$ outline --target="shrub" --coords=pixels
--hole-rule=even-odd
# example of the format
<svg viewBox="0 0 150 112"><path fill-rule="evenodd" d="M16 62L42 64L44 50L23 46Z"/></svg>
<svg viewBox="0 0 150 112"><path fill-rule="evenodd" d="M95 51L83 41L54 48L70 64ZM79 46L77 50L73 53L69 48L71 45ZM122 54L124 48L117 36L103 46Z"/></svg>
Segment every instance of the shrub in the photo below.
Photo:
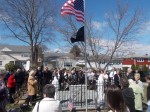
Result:
<svg viewBox="0 0 150 112"><path fill-rule="evenodd" d="M5 65L5 69L9 71L12 70L14 70L15 71L18 67L12 63L10 62L6 64Z"/></svg>

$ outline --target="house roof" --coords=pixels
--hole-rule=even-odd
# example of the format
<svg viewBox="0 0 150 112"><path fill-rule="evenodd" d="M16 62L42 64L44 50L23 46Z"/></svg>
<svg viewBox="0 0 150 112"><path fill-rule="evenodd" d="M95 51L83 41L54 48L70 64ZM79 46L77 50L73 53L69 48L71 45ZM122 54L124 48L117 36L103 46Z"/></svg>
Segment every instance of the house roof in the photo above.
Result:
<svg viewBox="0 0 150 112"><path fill-rule="evenodd" d="M5 52L30 52L30 46L25 46L11 45L0 45L0 51Z"/></svg>
<svg viewBox="0 0 150 112"><path fill-rule="evenodd" d="M144 59L150 58L150 55L146 54L145 55L143 54L132 54L134 55L129 55L123 58L136 58L134 59L139 58L146 58Z"/></svg>
<svg viewBox="0 0 150 112"><path fill-rule="evenodd" d="M72 53L61 53L51 52L47 52L45 53L44 54L44 59L47 60L55 60L59 58L67 58L65 57L72 58L73 60L74 56ZM100 59L107 61L108 61L108 60L110 57L106 55L101 55L103 54L99 55L99 58L97 59L102 60ZM85 58L86 57L79 55L81 56L76 57L77 60L84 60ZM95 57L91 56L90 55L88 59L91 61L94 61L95 59ZM113 58L112 60L118 59L116 60L122 60L122 58Z"/></svg>
<svg viewBox="0 0 150 112"><path fill-rule="evenodd" d="M54 60L60 58L65 58L66 57L73 58L73 54L69 53L59 53L51 52L47 52L45 53L44 54L44 59L46 60L51 59L49 60Z"/></svg>

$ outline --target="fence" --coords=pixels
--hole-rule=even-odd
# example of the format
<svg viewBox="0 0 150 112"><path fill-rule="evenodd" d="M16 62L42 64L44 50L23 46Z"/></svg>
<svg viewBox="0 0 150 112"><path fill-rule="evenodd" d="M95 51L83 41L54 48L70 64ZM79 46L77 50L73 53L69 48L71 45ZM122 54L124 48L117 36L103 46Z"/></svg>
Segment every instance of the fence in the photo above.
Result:
<svg viewBox="0 0 150 112"><path fill-rule="evenodd" d="M68 102L71 100L73 104L74 107L81 109L81 108L85 108L86 106L86 96L87 98L88 106L88 108L94 108L98 106L103 105L105 101L105 93L106 83L101 83L103 84L88 85L87 90L87 96L86 95L86 85L70 85L68 89L69 90L59 90L59 86L56 86L55 84L56 90L55 98L58 100L60 100L62 105L63 109L66 109L68 106Z"/></svg>

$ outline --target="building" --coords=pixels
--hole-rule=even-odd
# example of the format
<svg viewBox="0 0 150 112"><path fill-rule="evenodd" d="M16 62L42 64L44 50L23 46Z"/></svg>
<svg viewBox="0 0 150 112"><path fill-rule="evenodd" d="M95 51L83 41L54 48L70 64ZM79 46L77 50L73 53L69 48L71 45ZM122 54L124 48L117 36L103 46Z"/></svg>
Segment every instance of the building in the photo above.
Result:
<svg viewBox="0 0 150 112"><path fill-rule="evenodd" d="M27 61L30 60L30 54L31 56L30 48L29 46L25 46L7 45L0 45L0 69L5 69L5 64L9 63L10 62L15 64L16 65L22 66L25 67ZM42 61L44 65L44 66L48 66L51 68L59 67L60 68L71 68L77 66L85 67L85 63L84 56L80 56L76 57L71 53L50 52L45 52ZM147 55L140 56L138 55L136 56L130 56L125 58L121 58L117 57L113 58L109 63L107 67L109 70L113 67L112 66L116 68L130 67L133 65L138 65L140 69L145 65L150 68L150 57ZM108 62L109 58L110 58L109 56L99 55L99 56L96 62L93 56L88 57L91 65L93 68L97 68L99 66L100 68L104 68ZM90 67L88 63L87 64L88 69Z"/></svg>
<svg viewBox="0 0 150 112"><path fill-rule="evenodd" d="M27 60L30 60L30 55L31 55L30 51L30 47L29 46L25 46L9 45L0 45L0 69L5 69L5 64L6 64L10 62L16 64L14 65L25 66Z"/></svg>
<svg viewBox="0 0 150 112"><path fill-rule="evenodd" d="M121 58L113 58L109 63L107 67L108 70L111 70L113 66L114 67L117 68L122 69L122 65L123 67L122 63L123 59ZM100 62L101 68L104 68L108 62L108 60L104 59L106 60L101 60Z"/></svg>
<svg viewBox="0 0 150 112"><path fill-rule="evenodd" d="M44 66L47 66L51 68L57 68L55 67L64 68L71 68L75 66L76 66L76 60L73 55L74 54L68 53L63 53L51 52L47 52L45 53L44 54Z"/></svg>
<svg viewBox="0 0 150 112"><path fill-rule="evenodd" d="M85 67L85 63L84 56L81 56L81 55L75 58L73 54L71 53L56 53L52 52L54 53L50 52L52 53L44 53L44 66L49 66L51 68L59 67L60 68L71 68L76 66ZM104 68L108 61L108 56L106 59L106 55L104 59L100 58L103 56L101 55L100 54L99 59L102 59L97 61L96 60L95 62L94 57L90 56L89 59L91 60L89 60L92 67L94 68L101 67L99 68ZM110 69L113 67L111 66L118 68L122 68L122 58L115 58L111 60L108 66L108 69ZM87 68L90 68L90 66L87 61Z"/></svg>
<svg viewBox="0 0 150 112"><path fill-rule="evenodd" d="M147 54L145 55L141 56L143 55L139 56L140 55L136 56L133 56L126 58L123 59L122 63L123 67L131 67L133 65L137 66L138 64L139 68L139 69L143 69L141 68L146 65L148 67L150 67L150 58Z"/></svg>

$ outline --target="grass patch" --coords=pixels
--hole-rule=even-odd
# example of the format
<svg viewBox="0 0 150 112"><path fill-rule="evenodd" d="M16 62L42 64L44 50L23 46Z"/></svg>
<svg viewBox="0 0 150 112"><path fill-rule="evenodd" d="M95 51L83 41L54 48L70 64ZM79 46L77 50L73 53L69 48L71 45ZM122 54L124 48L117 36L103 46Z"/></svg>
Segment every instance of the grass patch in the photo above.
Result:
<svg viewBox="0 0 150 112"><path fill-rule="evenodd" d="M6 110L10 110L13 109L18 108L22 110L22 112L31 112L34 106L29 106L25 108L20 108L20 105L18 104L9 104L6 106Z"/></svg>

